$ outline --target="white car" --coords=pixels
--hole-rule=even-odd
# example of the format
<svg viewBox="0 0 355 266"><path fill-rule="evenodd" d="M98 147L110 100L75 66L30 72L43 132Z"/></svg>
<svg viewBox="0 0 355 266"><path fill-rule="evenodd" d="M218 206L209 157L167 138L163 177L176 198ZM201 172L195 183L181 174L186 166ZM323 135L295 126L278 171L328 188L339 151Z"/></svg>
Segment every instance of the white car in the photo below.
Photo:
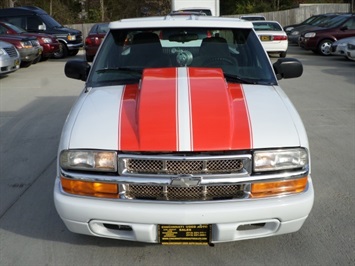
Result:
<svg viewBox="0 0 355 266"><path fill-rule="evenodd" d="M240 17L241 19L249 21L264 21L267 19L264 16L260 15L244 15Z"/></svg>
<svg viewBox="0 0 355 266"><path fill-rule="evenodd" d="M266 52L271 53L276 53L280 55L280 57L286 57L288 46L288 37L286 33L280 24L276 21L253 21L254 28L261 41L264 48Z"/></svg>
<svg viewBox="0 0 355 266"><path fill-rule="evenodd" d="M21 61L19 52L17 50L14 45L11 44L6 42L0 41L0 75L7 74L15 71L19 69Z"/></svg>
<svg viewBox="0 0 355 266"><path fill-rule="evenodd" d="M110 29L91 66L83 59L67 61L64 72L68 77L85 81L83 88L64 125L58 151L57 173L54 189L54 202L60 217L70 231L100 237L172 245L212 245L216 243L279 235L299 231L312 209L314 197L311 175L310 154L306 132L298 112L279 85L278 79L299 77L303 71L302 64L297 59L281 58L272 65L253 29L253 23L233 18L188 15L184 15L127 19L108 24Z"/></svg>
<svg viewBox="0 0 355 266"><path fill-rule="evenodd" d="M332 43L331 47L330 52L332 55L337 55L344 56L348 58L347 51L346 53L348 43L353 44L355 43L355 35L354 37L350 37L341 39Z"/></svg>
<svg viewBox="0 0 355 266"><path fill-rule="evenodd" d="M353 38L347 42L347 45L345 49L345 53L347 58L351 60L355 60L355 37L351 37Z"/></svg>

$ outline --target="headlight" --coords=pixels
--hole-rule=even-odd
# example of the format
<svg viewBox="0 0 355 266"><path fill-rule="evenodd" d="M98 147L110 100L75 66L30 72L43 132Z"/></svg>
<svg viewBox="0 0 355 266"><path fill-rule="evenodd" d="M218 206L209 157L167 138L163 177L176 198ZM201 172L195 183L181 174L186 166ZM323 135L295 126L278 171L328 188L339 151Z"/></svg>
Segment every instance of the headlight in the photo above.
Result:
<svg viewBox="0 0 355 266"><path fill-rule="evenodd" d="M348 49L351 50L355 50L355 45L353 44L348 43L347 46Z"/></svg>
<svg viewBox="0 0 355 266"><path fill-rule="evenodd" d="M254 152L254 171L257 172L273 171L282 170L290 170L304 167L308 165L308 154L306 150L301 148L294 148L296 149L276 150L270 150L258 151Z"/></svg>
<svg viewBox="0 0 355 266"><path fill-rule="evenodd" d="M116 172L117 170L117 156L116 152L108 151L101 151L79 150L63 150L60 155L60 167L67 170L80 170L93 171Z"/></svg>
<svg viewBox="0 0 355 266"><path fill-rule="evenodd" d="M290 33L292 34L290 35L299 35L299 31L294 31Z"/></svg>
<svg viewBox="0 0 355 266"><path fill-rule="evenodd" d="M33 46L31 42L29 41L24 41L22 42L23 41L20 42L22 47L24 48L28 48L26 49L31 48L33 47Z"/></svg>
<svg viewBox="0 0 355 266"><path fill-rule="evenodd" d="M52 43L52 40L49 38L43 37L42 39L44 43Z"/></svg>
<svg viewBox="0 0 355 266"><path fill-rule="evenodd" d="M285 31L290 31L294 29L294 27L289 27L285 28Z"/></svg>
<svg viewBox="0 0 355 266"><path fill-rule="evenodd" d="M305 34L306 39L307 38L311 38L316 36L316 33L314 32L309 32Z"/></svg>
<svg viewBox="0 0 355 266"><path fill-rule="evenodd" d="M0 49L0 55L4 55L5 54L4 50Z"/></svg>
<svg viewBox="0 0 355 266"><path fill-rule="evenodd" d="M67 38L69 41L75 41L76 40L76 36L74 35L68 35Z"/></svg>

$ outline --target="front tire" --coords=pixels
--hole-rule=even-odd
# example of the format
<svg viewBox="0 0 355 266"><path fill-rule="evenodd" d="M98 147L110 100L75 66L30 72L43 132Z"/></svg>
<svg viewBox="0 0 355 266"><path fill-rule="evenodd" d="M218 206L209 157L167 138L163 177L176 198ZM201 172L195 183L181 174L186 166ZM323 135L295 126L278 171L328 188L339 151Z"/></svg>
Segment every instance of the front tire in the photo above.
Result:
<svg viewBox="0 0 355 266"><path fill-rule="evenodd" d="M20 66L22 68L28 68L31 64L32 66L32 61L21 61Z"/></svg>
<svg viewBox="0 0 355 266"><path fill-rule="evenodd" d="M333 41L329 39L324 39L326 40L323 40L319 43L318 48L318 53L321 55L325 56L329 56L331 53L331 46L333 42Z"/></svg>
<svg viewBox="0 0 355 266"><path fill-rule="evenodd" d="M76 49L74 50L70 50L68 53L69 56L76 56L78 54L79 50L80 49Z"/></svg>
<svg viewBox="0 0 355 266"><path fill-rule="evenodd" d="M86 56L86 61L89 62L93 62L94 56L88 55L86 53L85 58Z"/></svg>
<svg viewBox="0 0 355 266"><path fill-rule="evenodd" d="M64 58L68 56L68 49L65 43L60 42L60 48L58 52L54 53L53 58L58 59Z"/></svg>

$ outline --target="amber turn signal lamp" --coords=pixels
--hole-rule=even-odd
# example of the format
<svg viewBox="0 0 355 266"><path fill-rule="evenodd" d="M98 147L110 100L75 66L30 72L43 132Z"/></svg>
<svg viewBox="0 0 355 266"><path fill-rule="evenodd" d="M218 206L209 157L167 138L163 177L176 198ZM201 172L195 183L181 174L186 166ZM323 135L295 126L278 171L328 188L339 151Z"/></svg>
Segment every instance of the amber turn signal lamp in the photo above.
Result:
<svg viewBox="0 0 355 266"><path fill-rule="evenodd" d="M253 183L251 187L251 197L254 198L258 198L275 196L288 194L295 193L299 193L304 191L307 185L307 182L308 176L296 179L285 180L273 182Z"/></svg>
<svg viewBox="0 0 355 266"><path fill-rule="evenodd" d="M68 193L72 194L104 198L117 198L118 196L118 188L117 184L98 182L93 182L77 180L70 179L62 177L61 178L61 182L63 190Z"/></svg>

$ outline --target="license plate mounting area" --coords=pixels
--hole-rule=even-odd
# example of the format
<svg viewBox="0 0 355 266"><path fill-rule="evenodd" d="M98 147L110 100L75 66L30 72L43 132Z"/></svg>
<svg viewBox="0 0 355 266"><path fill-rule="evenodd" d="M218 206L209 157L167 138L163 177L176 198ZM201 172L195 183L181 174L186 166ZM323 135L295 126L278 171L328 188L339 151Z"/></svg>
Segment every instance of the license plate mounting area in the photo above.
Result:
<svg viewBox="0 0 355 266"><path fill-rule="evenodd" d="M207 224L203 224L201 225L158 225L158 232L160 244L165 245L210 245L210 242L212 226Z"/></svg>

